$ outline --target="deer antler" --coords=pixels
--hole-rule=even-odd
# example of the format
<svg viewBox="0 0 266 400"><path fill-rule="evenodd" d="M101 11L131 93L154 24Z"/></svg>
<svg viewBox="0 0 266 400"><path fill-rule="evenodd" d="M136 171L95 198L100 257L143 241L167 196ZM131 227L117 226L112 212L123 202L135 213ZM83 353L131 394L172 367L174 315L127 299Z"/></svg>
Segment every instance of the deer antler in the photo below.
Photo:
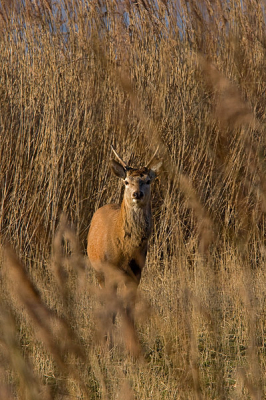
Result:
<svg viewBox="0 0 266 400"><path fill-rule="evenodd" d="M111 148L115 155L118 160L125 169L128 167L126 163L121 159L115 150L112 144L111 147Z"/></svg>
<svg viewBox="0 0 266 400"><path fill-rule="evenodd" d="M146 167L149 168L149 167L152 163L152 162L157 154L159 149L159 145L158 145L155 152L148 163Z"/></svg>

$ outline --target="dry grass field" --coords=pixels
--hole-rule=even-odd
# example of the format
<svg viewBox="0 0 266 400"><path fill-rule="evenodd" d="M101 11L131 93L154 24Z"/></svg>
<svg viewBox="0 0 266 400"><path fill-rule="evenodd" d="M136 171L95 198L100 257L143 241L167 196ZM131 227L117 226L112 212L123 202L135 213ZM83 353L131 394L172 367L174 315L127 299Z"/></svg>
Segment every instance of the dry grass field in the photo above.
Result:
<svg viewBox="0 0 266 400"><path fill-rule="evenodd" d="M122 400L201 399L265 399L266 393L266 133L266 49L265 2L254 0L135 0L24 0L0 0L0 141L1 155L0 178L0 218L1 240L0 269L0 399L118 399ZM93 212L104 204L121 200L122 185L110 172L111 143L125 160L136 166L146 163L159 144L159 155L164 161L163 171L153 186L154 227L134 313L136 332L130 332L123 318L123 293L112 299L108 292L99 288L86 256L86 239ZM128 335L134 336L140 353L136 357L128 351ZM118 310L117 322L111 325L111 312Z"/></svg>

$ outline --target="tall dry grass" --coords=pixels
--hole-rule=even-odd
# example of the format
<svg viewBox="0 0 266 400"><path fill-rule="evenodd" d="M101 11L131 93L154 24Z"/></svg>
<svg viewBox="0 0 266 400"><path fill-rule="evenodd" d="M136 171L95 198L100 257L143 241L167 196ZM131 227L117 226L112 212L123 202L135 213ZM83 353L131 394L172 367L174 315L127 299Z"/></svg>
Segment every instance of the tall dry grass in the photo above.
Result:
<svg viewBox="0 0 266 400"><path fill-rule="evenodd" d="M0 2L0 66L1 202L0 225L1 229L0 386L1 399L60 399L64 398L97 399L263 399L265 395L266 333L265 297L265 212L266 208L265 159L265 24L264 3L252 0L236 1L112 1L19 1L13 0ZM123 296L120 292L116 297L98 289L94 275L86 259L86 238L92 214L100 205L121 200L121 188L108 169L112 142L125 160L137 165L146 163L158 144L165 168L153 189L154 231L134 313L135 327L128 325L123 312ZM118 311L117 322L112 325L111 314ZM132 346L136 346L138 358L130 356Z"/></svg>

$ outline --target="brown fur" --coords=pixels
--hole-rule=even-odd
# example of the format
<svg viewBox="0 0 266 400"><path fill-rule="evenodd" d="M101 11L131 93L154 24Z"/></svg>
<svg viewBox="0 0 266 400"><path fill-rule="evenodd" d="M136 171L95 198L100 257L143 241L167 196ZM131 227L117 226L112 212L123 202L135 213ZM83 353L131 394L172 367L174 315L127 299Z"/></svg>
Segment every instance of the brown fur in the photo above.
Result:
<svg viewBox="0 0 266 400"><path fill-rule="evenodd" d="M98 210L94 215L88 237L88 255L91 263L97 272L105 275L106 269L114 267L132 278L138 285L141 273L136 277L130 266L130 262L133 258L141 271L144 266L146 257L148 240L151 233L152 224L150 207L144 210L127 210L123 200L121 208L115 204L106 205Z"/></svg>
<svg viewBox="0 0 266 400"><path fill-rule="evenodd" d="M143 177L144 175L148 175L149 169L148 171L147 167L143 167L138 169L133 168L128 170L128 175L133 177L140 176L138 177Z"/></svg>
<svg viewBox="0 0 266 400"><path fill-rule="evenodd" d="M152 229L151 194L150 184L154 180L159 163L157 161L153 169L148 167L136 168L130 168L119 158L120 162L112 161L112 170L115 175L123 179L125 186L125 191L123 200L121 206L114 204L105 205L96 211L92 219L88 237L88 256L92 267L96 270L100 285L103 286L103 282L109 280L113 284L115 279L117 281L123 277L124 282L129 280L139 284L141 276L141 272L145 264L148 242Z"/></svg>

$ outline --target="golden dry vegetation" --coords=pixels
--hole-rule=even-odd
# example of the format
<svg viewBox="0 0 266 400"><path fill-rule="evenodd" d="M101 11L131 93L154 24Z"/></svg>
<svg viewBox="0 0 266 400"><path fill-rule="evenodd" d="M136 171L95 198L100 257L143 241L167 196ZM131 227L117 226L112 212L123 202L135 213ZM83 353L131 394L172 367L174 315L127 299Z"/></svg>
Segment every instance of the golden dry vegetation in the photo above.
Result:
<svg viewBox="0 0 266 400"><path fill-rule="evenodd" d="M1 399L184 399L263 399L266 391L266 303L265 236L266 188L265 93L266 69L265 2L254 0L188 0L128 1L116 0L25 0L0 2L0 80L1 212L0 395ZM159 154L164 160L164 170L153 187L154 230L135 308L135 331L130 333L123 314L123 295L112 298L107 291L99 289L86 257L86 238L92 214L100 205L121 200L121 184L109 172L112 142L123 157L134 165L145 164L159 144ZM128 338L131 334L140 350L136 357L129 353ZM117 322L112 325L110 316L114 310L118 311Z"/></svg>

